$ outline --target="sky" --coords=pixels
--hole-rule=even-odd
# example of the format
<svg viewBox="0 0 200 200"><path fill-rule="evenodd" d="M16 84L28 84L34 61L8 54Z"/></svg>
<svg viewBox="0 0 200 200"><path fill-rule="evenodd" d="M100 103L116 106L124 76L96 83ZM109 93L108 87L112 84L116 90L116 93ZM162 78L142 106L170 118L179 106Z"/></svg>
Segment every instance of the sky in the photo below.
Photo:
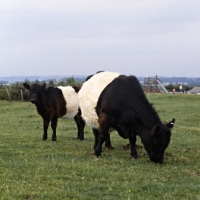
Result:
<svg viewBox="0 0 200 200"><path fill-rule="evenodd" d="M35 75L40 76L63 75L89 75L95 73L100 70L111 71L116 71L126 75L145 76L192 77L200 77L200 0L104 0L15 0L0 0L0 77L17 76L31 76Z"/></svg>

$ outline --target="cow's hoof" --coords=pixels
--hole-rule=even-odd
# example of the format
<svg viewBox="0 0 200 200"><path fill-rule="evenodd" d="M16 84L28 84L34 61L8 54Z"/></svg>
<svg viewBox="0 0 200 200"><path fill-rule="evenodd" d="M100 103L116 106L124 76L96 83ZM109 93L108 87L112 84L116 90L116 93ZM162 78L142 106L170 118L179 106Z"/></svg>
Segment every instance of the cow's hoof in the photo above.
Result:
<svg viewBox="0 0 200 200"><path fill-rule="evenodd" d="M77 137L77 139L81 141L85 139L83 138Z"/></svg>
<svg viewBox="0 0 200 200"><path fill-rule="evenodd" d="M138 155L134 156L131 156L131 158L135 160L136 159L138 158Z"/></svg>
<svg viewBox="0 0 200 200"><path fill-rule="evenodd" d="M94 155L95 160L96 159L101 158L101 155L99 156Z"/></svg>
<svg viewBox="0 0 200 200"><path fill-rule="evenodd" d="M136 161L138 159L136 158L131 157L131 160Z"/></svg>
<svg viewBox="0 0 200 200"><path fill-rule="evenodd" d="M95 150L94 155L97 157L101 156L101 151L97 150Z"/></svg>

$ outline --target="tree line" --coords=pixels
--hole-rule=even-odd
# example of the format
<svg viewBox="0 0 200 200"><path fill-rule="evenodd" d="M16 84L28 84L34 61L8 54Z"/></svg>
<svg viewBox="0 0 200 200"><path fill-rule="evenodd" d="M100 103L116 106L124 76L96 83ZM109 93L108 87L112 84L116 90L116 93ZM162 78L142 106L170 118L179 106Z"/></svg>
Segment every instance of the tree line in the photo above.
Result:
<svg viewBox="0 0 200 200"><path fill-rule="evenodd" d="M30 100L29 92L23 87L22 82L17 82L9 85L7 84L0 84L0 100L5 100L28 101ZM24 82L28 83L29 84L35 83L42 84L46 83L48 88L49 87L66 86L80 86L84 83L82 82L84 81L76 80L73 76L68 78L60 80L60 81L51 80L44 82L46 81L41 81L37 80L33 81L29 81L27 78ZM168 91L170 92L174 89L177 91L179 91L179 85L175 85L169 84L171 85L165 86ZM183 91L187 86L189 90L193 88L194 87L190 86L183 85Z"/></svg>
<svg viewBox="0 0 200 200"><path fill-rule="evenodd" d="M0 100L9 100L24 101L28 101L30 100L30 96L28 91L22 86L23 82L16 82L17 83L9 84L0 84ZM58 81L50 80L46 82L44 81L34 80L36 81L29 81L28 79L24 81L25 82L29 84L36 83L43 85L42 84L46 83L47 87L67 86L80 86L84 83L83 82L75 80L74 77L69 77L69 78Z"/></svg>

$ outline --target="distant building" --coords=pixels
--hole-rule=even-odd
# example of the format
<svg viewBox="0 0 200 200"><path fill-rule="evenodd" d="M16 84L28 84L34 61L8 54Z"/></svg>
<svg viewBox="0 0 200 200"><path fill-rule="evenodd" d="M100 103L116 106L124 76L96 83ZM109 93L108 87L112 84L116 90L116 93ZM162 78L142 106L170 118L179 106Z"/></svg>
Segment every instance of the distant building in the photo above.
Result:
<svg viewBox="0 0 200 200"><path fill-rule="evenodd" d="M195 94L196 94L200 93L200 87L194 87L194 88L188 91L188 93Z"/></svg>

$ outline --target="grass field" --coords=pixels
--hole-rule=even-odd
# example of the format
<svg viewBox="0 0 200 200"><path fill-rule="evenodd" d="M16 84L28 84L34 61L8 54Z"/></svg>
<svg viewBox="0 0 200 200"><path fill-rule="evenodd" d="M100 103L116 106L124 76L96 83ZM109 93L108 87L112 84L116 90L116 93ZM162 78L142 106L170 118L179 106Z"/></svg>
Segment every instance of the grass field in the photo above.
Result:
<svg viewBox="0 0 200 200"><path fill-rule="evenodd" d="M85 130L85 141L80 141L76 140L76 128L73 120L59 120L57 131L57 142L51 142L51 129L49 129L49 133L47 141L42 141L42 118L37 114L35 106L28 102L16 102L0 101L0 199L29 199L66 199L105 200L110 199L114 200L157 199L178 199L182 200L187 199L200 200L200 96L196 95L174 94L169 95L163 94L148 94L147 97L154 105L162 121L166 122L170 120L174 117L176 120L175 126L172 131L171 141L165 153L164 164L156 164L150 161L144 149L138 150L139 158L136 160L130 159L130 150L126 151L121 148L129 142L120 137L114 131L111 135L112 144L116 149L112 151L103 149L102 158L96 159L93 156L93 144L94 140L92 132L88 126ZM141 144L139 137L137 144Z"/></svg>

